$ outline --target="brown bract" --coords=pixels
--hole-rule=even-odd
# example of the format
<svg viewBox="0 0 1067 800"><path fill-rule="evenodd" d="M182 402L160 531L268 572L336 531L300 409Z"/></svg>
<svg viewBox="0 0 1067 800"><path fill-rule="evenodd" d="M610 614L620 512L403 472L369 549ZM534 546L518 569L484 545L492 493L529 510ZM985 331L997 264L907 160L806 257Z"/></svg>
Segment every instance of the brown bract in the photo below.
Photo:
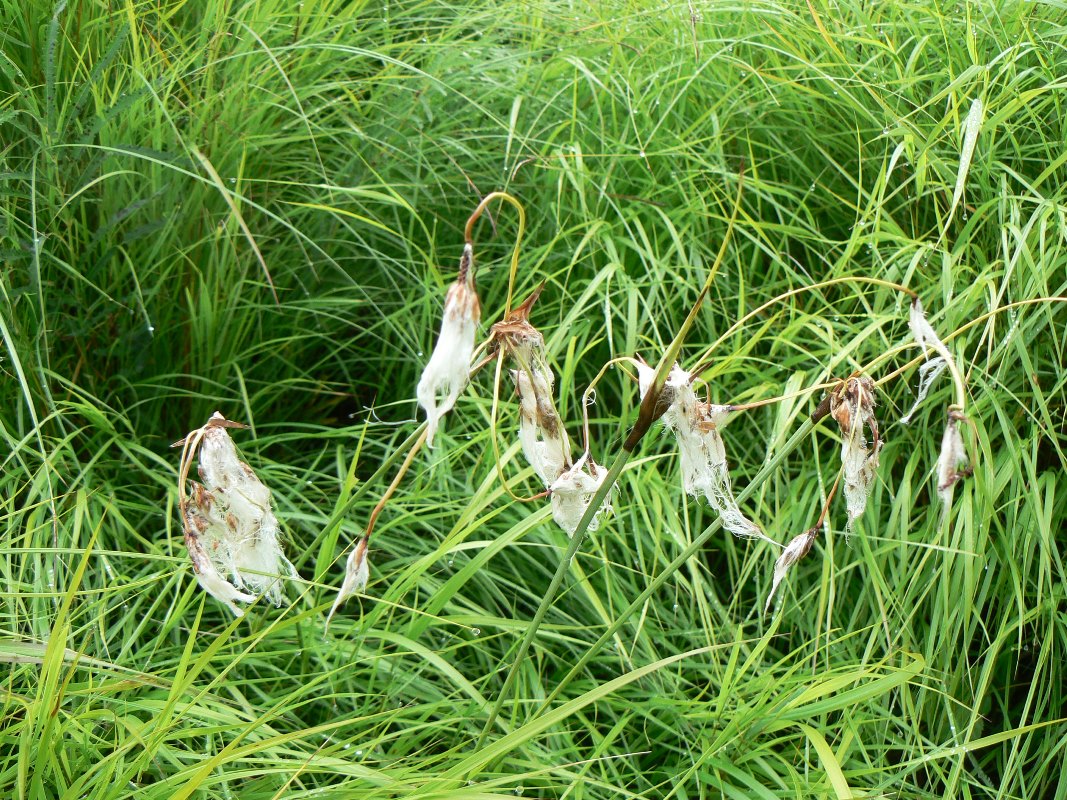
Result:
<svg viewBox="0 0 1067 800"><path fill-rule="evenodd" d="M492 355L502 351L506 354L525 352L544 345L543 335L529 322L529 315L544 287L543 282L529 295L525 301L514 309L502 320L491 326L487 349L488 353Z"/></svg>

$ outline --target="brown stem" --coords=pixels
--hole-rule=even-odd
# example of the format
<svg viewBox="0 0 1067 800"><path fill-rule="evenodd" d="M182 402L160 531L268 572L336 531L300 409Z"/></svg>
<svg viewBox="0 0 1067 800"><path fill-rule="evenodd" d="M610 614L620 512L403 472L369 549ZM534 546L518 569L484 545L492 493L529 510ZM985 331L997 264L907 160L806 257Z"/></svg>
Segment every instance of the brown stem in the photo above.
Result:
<svg viewBox="0 0 1067 800"><path fill-rule="evenodd" d="M365 530L364 539L368 544L378 517L386 505L413 461L415 456L426 440L427 431L425 429L412 446L394 478L372 511Z"/></svg>

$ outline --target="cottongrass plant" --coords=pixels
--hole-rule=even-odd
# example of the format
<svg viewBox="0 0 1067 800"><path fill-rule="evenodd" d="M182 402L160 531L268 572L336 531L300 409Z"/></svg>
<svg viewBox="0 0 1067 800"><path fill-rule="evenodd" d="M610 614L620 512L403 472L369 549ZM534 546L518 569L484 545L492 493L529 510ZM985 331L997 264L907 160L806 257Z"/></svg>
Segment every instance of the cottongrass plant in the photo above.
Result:
<svg viewBox="0 0 1067 800"><path fill-rule="evenodd" d="M251 603L261 593L277 607L284 599L281 577L293 574L294 570L282 551L279 539L279 525L271 507L270 492L247 463L240 459L227 430L248 427L226 419L216 411L207 422L173 445L182 447L178 480L179 506L183 521L185 542L198 581L202 588L225 605L238 617L244 613L236 603ZM198 459L198 472L203 483L187 480L193 459Z"/></svg>
<svg viewBox="0 0 1067 800"><path fill-rule="evenodd" d="M879 435L878 423L874 411L875 405L874 382L867 376L855 376L847 379L830 396L830 414L838 423L842 438L842 467L848 518L847 531L851 533L855 522L864 512L876 472L882 442Z"/></svg>
<svg viewBox="0 0 1067 800"><path fill-rule="evenodd" d="M501 474L506 491L519 501L549 497L554 521L571 536L599 529L603 512L610 511L614 477L591 458L587 412L583 455L574 461L570 439L556 405L554 373L549 365L543 334L529 320L543 286L537 288L519 306L511 309L518 250L525 218L520 204L511 196L498 191L484 198L468 221L457 280L449 288L438 342L417 386L417 398L427 415L427 428L414 442L396 476L373 511L366 530L347 559L344 581L327 620L351 594L365 590L369 576L368 548L375 521L423 444L430 444L442 416L452 409L474 373L496 361L491 424L495 450L499 380L506 368L518 399L518 438L524 457L544 490L530 498L516 497ZM761 540L780 548L765 609L769 608L787 572L810 552L839 487L844 486L848 534L865 511L877 470L882 442L876 413L876 382L861 372L834 383L813 416L813 423L829 415L837 423L841 438L841 469L816 525L784 544L769 536L741 510L731 480L722 431L738 412L782 398L741 405L719 405L697 397L695 378L710 363L706 356L690 373L675 361L699 301L671 347L671 359L654 368L635 358L619 357L634 364L642 402L639 418L622 449L628 454L657 418L673 433L679 455L682 488L687 495L707 498L723 528L738 538ZM503 318L492 326L484 343L474 346L481 305L474 286L473 224L494 198L512 203L521 214ZM939 357L923 366L917 406L943 368L951 370L959 388L959 402L950 407L937 473L939 494L947 508L953 485L966 473L967 457L958 423L965 421L961 380L948 350L926 319L920 302L911 289L874 278L846 278L830 282L871 282L912 295L909 325L918 346L935 350ZM604 373L603 369L585 393L585 405L596 382Z"/></svg>

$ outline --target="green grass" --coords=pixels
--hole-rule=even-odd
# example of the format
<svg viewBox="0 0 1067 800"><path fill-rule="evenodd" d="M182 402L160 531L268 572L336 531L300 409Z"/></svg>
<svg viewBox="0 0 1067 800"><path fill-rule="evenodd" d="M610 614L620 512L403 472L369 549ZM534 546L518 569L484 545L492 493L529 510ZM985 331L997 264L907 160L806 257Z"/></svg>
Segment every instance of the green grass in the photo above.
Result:
<svg viewBox="0 0 1067 800"><path fill-rule="evenodd" d="M0 0L0 422L4 442L0 497L0 798L49 798L610 798L1067 798L1067 598L1064 563L1067 340L1067 296L1067 7L1058 2L725 3L574 3L277 2L125 3ZM672 440L655 426L622 475L611 519L585 541L505 697L501 687L568 542L543 503L515 503L498 482L490 437L492 375L479 375L380 517L369 588L323 630L347 551L393 474L382 466L416 428L414 388L437 334L442 296L460 256L463 222L484 193L505 188L525 203L529 222L517 294L547 282L532 319L545 333L570 434L578 437L581 393L609 357L639 353L654 362L682 324L718 252L743 170L743 202L730 247L682 355L691 367L736 319L778 294L842 276L876 277L913 287L965 368L977 441L975 476L957 488L950 519L943 519L932 481L951 381L941 378L911 427L896 424L914 399L914 367L881 385L879 415L888 442L867 512L849 539L840 501L831 510L829 530L783 584L774 615L761 616L775 552L719 533L709 509L682 496ZM178 523L174 441L218 411L254 426L235 439L273 494L300 577L281 610L259 603L237 621L194 582ZM715 348L708 377L715 402L743 402L794 392L866 366L876 380L909 363L906 297L878 286L845 283L797 294L767 309ZM781 542L813 525L839 465L837 433L803 425L818 393L746 412L724 436L743 508ZM477 227L484 325L501 317L516 217L506 205ZM636 414L637 388L617 369L600 382L592 413L593 457L610 464ZM536 490L517 447L515 403L505 387L499 436L505 475L517 493ZM963 139L959 128L976 97L986 111L960 206L950 215ZM475 747L494 707L501 710L480 750Z"/></svg>

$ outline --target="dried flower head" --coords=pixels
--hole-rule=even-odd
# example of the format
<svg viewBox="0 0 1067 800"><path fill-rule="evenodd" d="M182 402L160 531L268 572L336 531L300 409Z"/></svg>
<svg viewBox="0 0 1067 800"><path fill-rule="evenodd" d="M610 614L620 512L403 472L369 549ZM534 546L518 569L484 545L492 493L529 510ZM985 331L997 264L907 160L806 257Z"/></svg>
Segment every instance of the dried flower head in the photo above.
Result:
<svg viewBox="0 0 1067 800"><path fill-rule="evenodd" d="M764 613L768 611L779 586L791 567L806 556L810 550L818 534L819 526L816 526L793 538L785 548L775 563L771 590L766 601Z"/></svg>
<svg viewBox="0 0 1067 800"><path fill-rule="evenodd" d="M277 606L284 599L280 577L293 574L293 567L283 555L279 541L279 525L270 505L270 493L248 464L241 461L226 429L247 427L227 420L217 412L206 423L176 444L184 447L179 475L179 493L186 545L199 583L210 594L225 604L237 617L243 613L234 602L251 602L255 596L238 590L246 588L257 594L263 594ZM190 482L191 491L187 493L187 475L195 457L202 483Z"/></svg>
<svg viewBox="0 0 1067 800"><path fill-rule="evenodd" d="M609 472L598 465L586 454L560 476L550 487L553 518L569 535L573 535L594 496ZM595 531L599 528L601 514L611 511L611 492L596 511L588 527L588 531Z"/></svg>
<svg viewBox="0 0 1067 800"><path fill-rule="evenodd" d="M532 363L539 355L543 360L544 346L543 335L528 320L533 307L543 290L544 284L540 284L519 306L514 309L502 320L491 326L487 351L491 354L502 352L514 358L520 365Z"/></svg>
<svg viewBox="0 0 1067 800"><path fill-rule="evenodd" d="M519 397L520 409L519 434L524 456L547 489L551 489L572 466L571 445L554 401L554 376L545 355L543 335L529 322L530 311L543 289L541 285L504 319L491 327L489 350L509 359L515 366L510 373ZM565 481L563 487L571 485Z"/></svg>
<svg viewBox="0 0 1067 800"><path fill-rule="evenodd" d="M947 414L947 421L937 466L938 484L938 493L946 511L951 504L954 486L960 479L973 474L973 469L968 466L968 459L958 423L967 421L967 417L959 410L950 408Z"/></svg>
<svg viewBox="0 0 1067 800"><path fill-rule="evenodd" d="M431 447L440 418L452 408L469 379L470 363L474 348L477 327L480 320L480 302L475 288L472 246L468 243L464 248L457 279L447 291L439 337L432 355L423 372L417 388L418 402L427 414L427 445Z"/></svg>
<svg viewBox="0 0 1067 800"><path fill-rule="evenodd" d="M367 536L363 536L356 545L346 562L346 573L337 597L326 620L327 625L341 605L352 595L365 589L369 578L369 562L368 555L369 541Z"/></svg>
<svg viewBox="0 0 1067 800"><path fill-rule="evenodd" d="M865 376L849 377L830 394L830 413L838 423L842 436L842 459L845 495L848 512L848 529L851 533L853 523L863 514L873 482L882 444L879 434L878 423L874 413L875 399L873 380Z"/></svg>
<svg viewBox="0 0 1067 800"><path fill-rule="evenodd" d="M552 371L537 357L534 363L526 368L521 367L511 372L520 398L520 441L526 458L547 489L572 465L570 445L562 422L555 408L553 397L554 377Z"/></svg>
<svg viewBox="0 0 1067 800"><path fill-rule="evenodd" d="M672 368L665 385L665 398L669 400L669 405L662 417L665 425L675 434L679 449L683 487L687 494L706 497L717 512L724 529L741 538L761 538L772 542L757 525L745 516L739 507L732 488L721 430L729 421L733 413L730 407L699 401L692 386L692 376L676 364ZM638 370L642 396L648 391L654 376L652 368L639 364Z"/></svg>

